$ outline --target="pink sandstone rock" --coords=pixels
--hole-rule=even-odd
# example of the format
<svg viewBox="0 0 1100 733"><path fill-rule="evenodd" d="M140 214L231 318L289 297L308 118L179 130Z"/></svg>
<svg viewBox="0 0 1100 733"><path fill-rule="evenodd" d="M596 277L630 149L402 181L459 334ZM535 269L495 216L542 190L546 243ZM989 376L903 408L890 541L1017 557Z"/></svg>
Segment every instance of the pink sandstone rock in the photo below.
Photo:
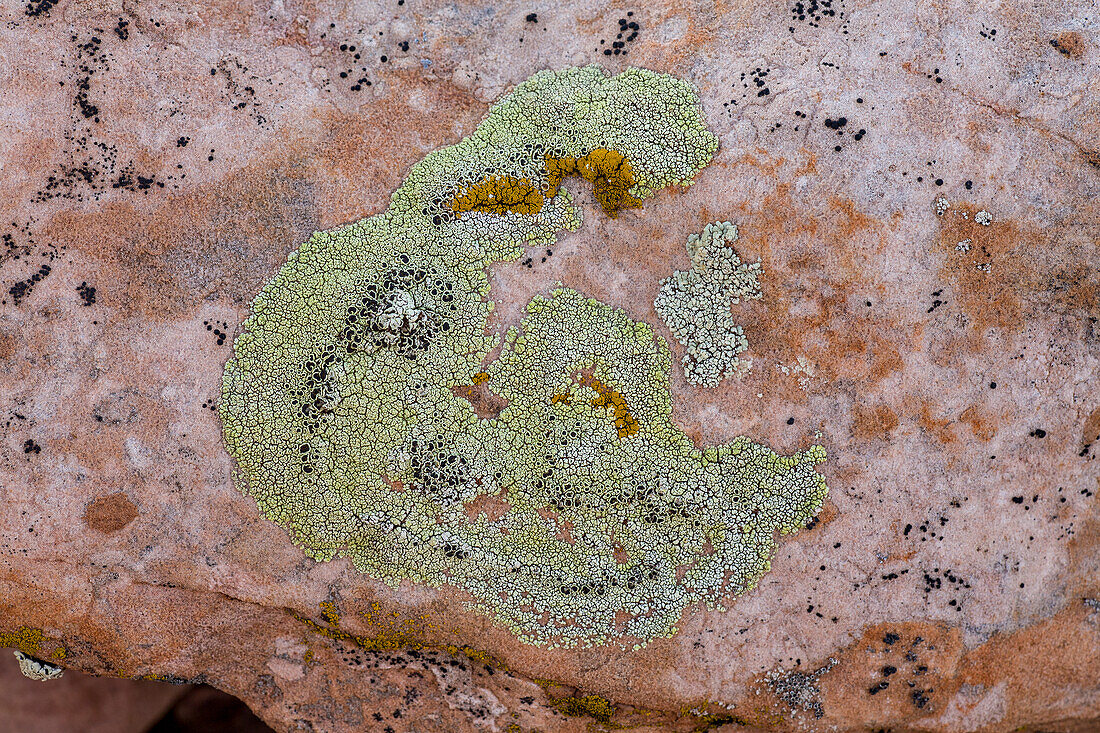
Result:
<svg viewBox="0 0 1100 733"><path fill-rule="evenodd" d="M641 731L706 729L959 731L1088 730L1100 724L1099 381L1100 107L1095 7L1082 0L994 6L805 0L777 4L572 2L529 6L394 0L383 4L262 4L36 0L2 10L0 81L3 210L0 290L0 644L84 673L208 683L240 697L276 730L588 730L593 724ZM471 132L492 101L538 70L592 62L663 70L696 84L720 150L689 191L663 193L610 221L585 191L583 228L561 237L545 264L498 266L493 275L497 326L517 323L524 303L559 280L653 325L681 353L651 306L661 279L688 266L684 239L717 218L738 223L742 258L763 261L762 299L738 305L754 370L709 391L673 376L674 418L700 446L745 434L785 454L823 441L830 497L817 525L782 542L767 576L726 611L688 611L676 635L636 651L600 647L565 651L526 646L488 619L466 610L458 594L405 584L396 591L354 571L348 562L313 563L234 486L215 411L223 366L253 296L308 234L381 211L413 162Z"/></svg>

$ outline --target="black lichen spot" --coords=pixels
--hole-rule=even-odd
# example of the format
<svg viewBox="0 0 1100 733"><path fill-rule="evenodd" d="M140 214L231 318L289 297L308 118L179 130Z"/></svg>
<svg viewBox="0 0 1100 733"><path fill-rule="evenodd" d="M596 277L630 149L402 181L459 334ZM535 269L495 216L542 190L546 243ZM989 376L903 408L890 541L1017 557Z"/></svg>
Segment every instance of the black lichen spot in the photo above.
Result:
<svg viewBox="0 0 1100 733"><path fill-rule="evenodd" d="M36 455L41 453L41 446L36 443L33 439L26 439L23 445L23 452L26 454L34 454Z"/></svg>
<svg viewBox="0 0 1100 733"><path fill-rule="evenodd" d="M883 642L888 645L892 645L900 640L900 636L892 632L887 632L883 638Z"/></svg>
<svg viewBox="0 0 1100 733"><path fill-rule="evenodd" d="M886 689L889 687L889 682L884 680L871 687L870 687L868 691L870 695L876 695L877 693Z"/></svg>
<svg viewBox="0 0 1100 733"><path fill-rule="evenodd" d="M182 136L177 139L177 144L176 142L177 147L186 147L190 141L190 137Z"/></svg>
<svg viewBox="0 0 1100 733"><path fill-rule="evenodd" d="M525 17L526 22L533 23L538 23L538 18L537 13L530 13Z"/></svg>
<svg viewBox="0 0 1100 733"><path fill-rule="evenodd" d="M8 292L12 299L13 304L18 306L24 299L30 295L37 283L49 275L51 271L51 267L47 264L43 264L39 269L26 279L18 282L9 287Z"/></svg>
<svg viewBox="0 0 1100 733"><path fill-rule="evenodd" d="M1030 436L1041 439L1046 437L1047 433L1044 429L1040 428L1036 428L1029 433Z"/></svg>
<svg viewBox="0 0 1100 733"><path fill-rule="evenodd" d="M76 200L99 199L103 192L113 189L140 190L146 194L154 187L164 188L164 183L156 181L152 175L137 176L134 162L120 163L118 145L99 138L97 130L103 110L92 100L93 82L95 75L109 70L109 54L103 50L104 40L101 29L95 29L94 33L83 40L77 35L71 35L70 40L74 45L74 75L71 82L75 88L69 125L60 131L59 136L66 144L63 161L56 165L32 200L38 202L59 198ZM146 185L142 186L138 178L146 179ZM60 66L71 66L66 62L62 61ZM115 35L119 35L119 27L115 27ZM126 32L126 25L121 25L121 30Z"/></svg>
<svg viewBox="0 0 1100 733"><path fill-rule="evenodd" d="M223 321L220 328L214 322L204 321L204 324L207 330L215 336L217 345L223 345L227 338L227 333L220 329L227 328L227 324Z"/></svg>
<svg viewBox="0 0 1100 733"><path fill-rule="evenodd" d="M842 21L840 29L843 34L848 35L846 15L843 9L843 0L796 0L791 7L791 13L792 21L801 22L812 28L819 28L824 20L834 18ZM795 33L795 26L791 25L789 29L790 33Z"/></svg>
<svg viewBox="0 0 1100 733"><path fill-rule="evenodd" d="M631 19L635 13L631 11L626 13L626 17L618 19L618 31L609 48L603 48L603 55L607 56L618 55L627 55L628 51L627 46L638 39L641 28L639 23ZM602 46L606 44L606 39L600 39L599 44ZM599 52L598 46L595 50Z"/></svg>
<svg viewBox="0 0 1100 733"><path fill-rule="evenodd" d="M124 41L128 39L129 35L128 26L130 22L119 17L117 25L113 29L114 32L119 39Z"/></svg>
<svg viewBox="0 0 1100 733"><path fill-rule="evenodd" d="M48 16L51 9L57 4L58 0L31 0L25 8L25 14L29 17L38 17L44 15Z"/></svg>
<svg viewBox="0 0 1100 733"><path fill-rule="evenodd" d="M93 305L96 301L96 288L87 284L86 282L82 282L76 289L80 296L85 307Z"/></svg>
<svg viewBox="0 0 1100 733"><path fill-rule="evenodd" d="M932 292L933 301L931 306L927 309L926 313L931 313L946 302L938 297L941 296L943 292L942 288Z"/></svg>

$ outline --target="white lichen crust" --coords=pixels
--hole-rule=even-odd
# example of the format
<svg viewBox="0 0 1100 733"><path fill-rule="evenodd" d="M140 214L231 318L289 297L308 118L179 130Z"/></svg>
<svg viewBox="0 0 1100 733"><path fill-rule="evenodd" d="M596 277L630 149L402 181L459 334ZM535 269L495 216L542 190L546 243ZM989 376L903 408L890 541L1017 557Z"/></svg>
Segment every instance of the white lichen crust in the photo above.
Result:
<svg viewBox="0 0 1100 733"><path fill-rule="evenodd" d="M730 306L746 298L759 298L761 294L758 279L762 271L760 263L743 263L731 245L738 239L738 228L729 222L717 222L707 225L701 233L689 235L687 249L693 267L687 271L677 271L662 282L654 304L657 313L675 337L685 348L682 364L688 381L703 386L714 387L724 378L745 373L752 362L739 360L739 356L748 346L742 329L733 318Z"/></svg>
<svg viewBox="0 0 1100 733"><path fill-rule="evenodd" d="M487 360L502 336L485 333L490 312L488 269L493 262L519 259L527 245L549 245L560 230L576 229L581 214L564 188L534 214L471 212L449 217L447 201L489 175L546 182L544 155L581 157L597 149L615 150L631 163L635 184L629 193L640 200L668 184L688 185L717 149L690 86L669 76L634 68L611 78L596 66L536 74L495 105L471 137L430 154L414 166L386 212L342 228L313 234L256 298L226 367L220 409L227 447L238 463L240 487L315 560L348 556L358 569L395 586L402 581L463 588L477 605L531 644L573 646L670 635L686 606L699 601L716 607L723 596L747 590L768 569L776 532L794 532L819 511L827 488L814 466L826 457L820 445L786 458L745 438L701 451L671 422L670 351L648 325L566 287L530 301L521 325L504 334L500 356ZM476 384L508 402L497 417L480 418L462 387ZM469 503L487 495L505 504L504 514L468 516Z"/></svg>
<svg viewBox="0 0 1100 733"><path fill-rule="evenodd" d="M13 651L17 660L22 674L27 678L38 681L49 681L57 679L63 676L64 672L64 668L35 658L27 655L19 651Z"/></svg>

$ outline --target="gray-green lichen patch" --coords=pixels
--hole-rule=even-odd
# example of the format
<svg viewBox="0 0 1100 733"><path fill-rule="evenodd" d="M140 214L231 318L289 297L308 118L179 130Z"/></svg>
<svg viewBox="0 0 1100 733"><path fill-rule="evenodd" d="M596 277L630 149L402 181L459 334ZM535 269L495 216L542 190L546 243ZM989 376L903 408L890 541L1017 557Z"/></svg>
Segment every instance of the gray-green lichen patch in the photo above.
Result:
<svg viewBox="0 0 1100 733"><path fill-rule="evenodd" d="M32 657L20 651L13 651L19 665L21 673L27 678L38 681L49 681L58 679L64 675L64 668Z"/></svg>
<svg viewBox="0 0 1100 733"><path fill-rule="evenodd" d="M692 265L690 270L676 272L662 282L654 304L656 311L686 351L682 361L686 377L695 384L712 387L728 376L743 375L751 366L751 361L739 359L739 355L748 347L742 328L732 319L731 306L744 298L759 298L761 294L758 281L761 268L760 263L743 263L731 245L738 239L738 228L729 222L716 222L707 225L701 233L689 235L686 246Z"/></svg>
<svg viewBox="0 0 1100 733"><path fill-rule="evenodd" d="M768 568L776 532L794 532L819 511L827 489L815 466L826 457L820 445L786 458L745 438L701 451L671 422L670 351L649 326L567 287L532 300L520 325L502 335L488 333L490 263L519 259L527 245L549 245L559 231L577 228L581 214L567 191L549 186L546 160L628 161L634 182L627 194L640 201L668 184L688 185L717 149L690 86L669 76L634 68L611 78L593 66L536 74L495 105L472 136L432 153L413 167L385 213L310 238L257 297L225 371L220 411L227 445L239 468L240 487L315 560L348 556L360 570L394 585L403 581L459 587L477 599L476 605L532 644L578 646L671 635L684 608L699 601L718 608L722 597L749 589ZM534 186L547 195L544 205L515 211L507 200L457 215L450 202L472 190L506 196L513 187L527 197ZM461 391L472 384L490 390L507 403L498 416L481 419ZM490 495L508 508L498 518L472 513L471 503ZM578 172L600 187L604 170Z"/></svg>

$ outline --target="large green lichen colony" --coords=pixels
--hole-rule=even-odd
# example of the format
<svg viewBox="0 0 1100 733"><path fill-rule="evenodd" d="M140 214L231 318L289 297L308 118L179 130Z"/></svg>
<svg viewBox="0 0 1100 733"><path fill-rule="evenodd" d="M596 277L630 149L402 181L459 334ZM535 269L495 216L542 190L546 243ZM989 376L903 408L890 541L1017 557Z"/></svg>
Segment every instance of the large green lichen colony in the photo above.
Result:
<svg viewBox="0 0 1100 733"><path fill-rule="evenodd" d="M386 212L309 239L256 298L225 372L220 410L227 447L238 463L240 484L265 516L288 529L296 543L317 560L348 556L360 570L396 586L401 580L458 587L528 644L593 645L631 637L641 644L672 632L685 607L745 591L768 569L776 532L794 532L820 509L827 487L814 466L826 457L820 445L788 458L743 438L701 451L671 422L670 351L649 325L567 287L533 298L519 327L488 334L490 264L519 259L527 246L549 246L559 231L576 229L581 213L560 181L567 174L589 180L608 213L635 206L662 187L688 184L718 148L689 85L669 76L634 68L611 78L593 66L536 74L495 105L473 134L414 165ZM473 387L493 392L506 405L496 416L479 416L468 398Z"/></svg>

